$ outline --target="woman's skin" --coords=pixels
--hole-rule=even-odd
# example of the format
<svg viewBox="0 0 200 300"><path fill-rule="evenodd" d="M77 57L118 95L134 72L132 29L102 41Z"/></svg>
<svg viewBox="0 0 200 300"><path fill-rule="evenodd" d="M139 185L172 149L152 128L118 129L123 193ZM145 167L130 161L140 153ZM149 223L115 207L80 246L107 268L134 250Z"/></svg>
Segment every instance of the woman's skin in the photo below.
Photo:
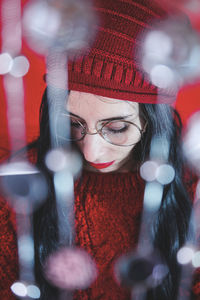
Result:
<svg viewBox="0 0 200 300"><path fill-rule="evenodd" d="M142 123L139 117L139 104L135 102L131 102L99 96L92 94L75 91L71 91L67 103L67 111L77 116L81 119L84 120L87 125L89 133L95 133L96 131L95 127L98 121L118 117L124 117L124 120L132 121L142 129ZM129 163L131 150L133 149L134 145L123 147L111 144L105 140L98 134L92 135L88 134L80 141L76 142L85 160L85 168L88 170L105 173L117 171L126 172L130 170L131 164Z"/></svg>

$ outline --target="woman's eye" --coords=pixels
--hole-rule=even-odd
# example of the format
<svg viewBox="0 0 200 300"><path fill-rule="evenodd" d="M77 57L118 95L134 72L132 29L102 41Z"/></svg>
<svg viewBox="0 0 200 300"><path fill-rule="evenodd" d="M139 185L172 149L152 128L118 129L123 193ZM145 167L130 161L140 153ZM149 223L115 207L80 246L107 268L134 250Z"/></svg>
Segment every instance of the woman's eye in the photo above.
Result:
<svg viewBox="0 0 200 300"><path fill-rule="evenodd" d="M113 124L109 124L104 127L104 128L107 132L114 133L114 134L126 132L128 129L128 125L121 122L119 123Z"/></svg>

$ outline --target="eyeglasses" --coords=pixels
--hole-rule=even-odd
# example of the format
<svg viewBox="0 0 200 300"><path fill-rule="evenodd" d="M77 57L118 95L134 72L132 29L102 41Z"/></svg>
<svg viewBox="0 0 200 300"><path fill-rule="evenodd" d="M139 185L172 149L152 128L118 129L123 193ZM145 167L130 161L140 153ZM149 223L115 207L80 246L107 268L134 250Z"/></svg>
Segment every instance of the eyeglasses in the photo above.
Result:
<svg viewBox="0 0 200 300"><path fill-rule="evenodd" d="M129 146L137 144L140 140L142 136L146 129L147 121L142 129L136 124L130 121L123 120L119 119L110 121L101 121L97 122L96 127L96 132L92 133L88 131L87 124L83 121L75 117L68 114L62 113L59 122L61 125L63 121L64 122L70 125L71 134L68 138L59 135L59 137L67 141L79 141L83 140L86 134L93 135L98 134L105 140L111 144L119 146Z"/></svg>

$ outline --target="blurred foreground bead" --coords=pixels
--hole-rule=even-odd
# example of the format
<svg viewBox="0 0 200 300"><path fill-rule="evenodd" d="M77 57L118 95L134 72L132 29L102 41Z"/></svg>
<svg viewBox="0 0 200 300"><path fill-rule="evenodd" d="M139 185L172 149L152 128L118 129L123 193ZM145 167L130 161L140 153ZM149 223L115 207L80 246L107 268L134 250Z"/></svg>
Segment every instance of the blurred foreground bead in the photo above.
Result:
<svg viewBox="0 0 200 300"><path fill-rule="evenodd" d="M40 291L38 287L35 285L31 284L27 286L27 296L29 296L31 298L36 299L40 298Z"/></svg>
<svg viewBox="0 0 200 300"><path fill-rule="evenodd" d="M16 283L12 284L11 289L13 293L17 296L21 297L25 297L27 294L27 289L24 283L20 282L14 282Z"/></svg>
<svg viewBox="0 0 200 300"><path fill-rule="evenodd" d="M88 253L81 249L75 248L62 248L52 255L47 259L46 264L45 270L46 278L54 285L62 289L74 290L77 289L85 289L89 287L97 277L97 270L96 266L94 262Z"/></svg>
<svg viewBox="0 0 200 300"><path fill-rule="evenodd" d="M88 48L95 34L93 23L95 16L91 9L91 4L89 0L36 0L32 1L28 3L24 10L23 22L24 28L24 34L31 47L37 52L45 54L49 48L56 48L64 51L68 51L84 50Z"/></svg>
<svg viewBox="0 0 200 300"><path fill-rule="evenodd" d="M195 268L199 268L200 266L200 251L196 251L193 247L185 246L181 248L180 248L178 252L177 253L177 260L179 264L183 265L192 264L193 267Z"/></svg>
<svg viewBox="0 0 200 300"><path fill-rule="evenodd" d="M167 267L160 258L160 257L155 254L156 250L154 253L147 253L142 255L134 254L125 255L119 258L115 265L115 275L116 279L121 285L126 286L131 288L135 287L139 287L143 289L154 287L161 283L163 279L168 273L168 269Z"/></svg>
<svg viewBox="0 0 200 300"><path fill-rule="evenodd" d="M161 184L163 185L168 184L173 181L175 174L174 168L171 165L167 164L160 164L160 166L157 162L153 161L147 161L141 165L140 170L140 174L142 178L148 182L150 182L156 180Z"/></svg>
<svg viewBox="0 0 200 300"><path fill-rule="evenodd" d="M173 167L171 165L167 164L159 164L158 162L154 161L147 161L141 165L140 170L140 174L143 179L147 182L146 185L144 195L144 208L148 210L147 211L151 212L149 211L157 210L160 206L162 200L163 192L163 186L170 183L174 180L175 175L175 171Z"/></svg>
<svg viewBox="0 0 200 300"><path fill-rule="evenodd" d="M13 59L9 53L3 53L1 54L0 55L0 75L10 74L15 77L22 77L27 74L30 65L28 59L24 56L18 56L14 58Z"/></svg>
<svg viewBox="0 0 200 300"><path fill-rule="evenodd" d="M195 252L194 251L191 247L185 246L183 247L178 251L177 256L177 260L180 264L184 265L190 263L194 257Z"/></svg>
<svg viewBox="0 0 200 300"><path fill-rule="evenodd" d="M14 294L19 297L28 297L34 299L39 299L41 294L39 288L35 285L29 285L25 283L21 282L14 282L16 283L12 284L11 289Z"/></svg>
<svg viewBox="0 0 200 300"><path fill-rule="evenodd" d="M140 174L143 179L149 182L150 181L154 181L156 178L156 171L158 167L158 164L154 161L147 161L143 163L140 168Z"/></svg>
<svg viewBox="0 0 200 300"><path fill-rule="evenodd" d="M78 152L71 150L73 149L68 150L62 149L57 148L57 149L50 150L47 154L45 158L45 162L48 169L54 172L60 172L66 170L70 172L75 176L80 172L82 166L82 162L80 154Z"/></svg>
<svg viewBox="0 0 200 300"><path fill-rule="evenodd" d="M18 78L18 77L22 77L26 75L29 69L30 65L28 59L24 56L18 56L13 59L12 69L11 67L10 73L11 75Z"/></svg>
<svg viewBox="0 0 200 300"><path fill-rule="evenodd" d="M200 177L200 111L199 111L192 115L192 116L189 120L187 126L185 134L183 140L183 150L186 157L193 167L197 172L197 173Z"/></svg>
<svg viewBox="0 0 200 300"><path fill-rule="evenodd" d="M186 17L178 16L173 16L154 25L154 30L147 33L144 37L144 42L140 59L143 69L148 75L152 83L159 88L177 90L185 83L189 83L200 77L200 38L197 33L193 30Z"/></svg>
<svg viewBox="0 0 200 300"><path fill-rule="evenodd" d="M171 165L167 164L163 164L159 166L156 171L156 177L157 181L163 185L165 185L171 183L174 179L175 175L175 171L173 167Z"/></svg>
<svg viewBox="0 0 200 300"><path fill-rule="evenodd" d="M44 177L37 168L30 164L26 162L15 162L0 166L0 176L2 187L4 191L11 199L11 204L17 213L22 213L31 214L34 210L38 208L38 207L45 198L47 194L47 188L46 181Z"/></svg>

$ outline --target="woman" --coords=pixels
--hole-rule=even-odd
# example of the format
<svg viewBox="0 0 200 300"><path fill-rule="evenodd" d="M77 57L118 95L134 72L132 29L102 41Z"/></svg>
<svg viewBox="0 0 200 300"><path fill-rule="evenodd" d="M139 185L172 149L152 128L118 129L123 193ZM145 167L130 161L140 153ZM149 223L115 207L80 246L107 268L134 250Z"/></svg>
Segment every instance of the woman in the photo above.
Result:
<svg viewBox="0 0 200 300"><path fill-rule="evenodd" d="M176 299L177 291L179 284L179 276L180 268L177 263L176 256L178 249L183 246L186 238L191 209L191 203L182 180L182 163L180 147L180 124L176 114L172 125L170 117L173 108L165 104L143 104L115 99L77 91L70 91L65 117L71 119L71 139L77 140L76 144L82 153L84 162L84 169L81 180L77 181L75 186L76 224L76 244L86 249L95 258L99 271L98 278L91 288L85 291L75 293L77 299L127 299L131 299L128 290L120 289L114 280L113 269L117 257L134 249L137 243L144 191L144 183L139 174L139 165L149 157L150 142L155 134L161 137L166 133L171 143L169 161L176 171L175 181L165 186L162 205L154 225L154 246L161 251L168 265L170 272L163 284L153 291L149 292L148 299ZM57 249L56 240L52 238L52 224L56 225L55 203L51 196L42 209L35 214L35 234L37 259L36 270L40 283L42 282L40 265L43 261L42 253ZM44 160L45 154L49 149L48 136L46 137L46 126L42 126L39 157L39 166L46 170ZM43 97L43 111L47 111L46 95ZM47 114L42 114L41 122L47 124ZM43 251L39 254L38 250L42 245ZM44 229L39 236L39 227ZM49 292L52 296L53 292L50 288ZM192 195L192 186L189 193ZM179 154L179 160L175 159Z"/></svg>
<svg viewBox="0 0 200 300"><path fill-rule="evenodd" d="M140 33L147 29L154 19L164 18L166 13L148 0L138 1L103 0L95 2L95 10L99 15L101 21L96 39L88 55L73 59L69 64L69 97L66 103L66 110L62 112L62 117L71 123L71 141L83 156L83 172L80 178L75 182L75 223L76 231L75 244L89 252L96 262L98 269L98 277L88 289L74 292L74 299L131 299L131 291L121 286L115 281L113 268L116 261L120 256L134 249L137 245L142 211L145 182L141 177L139 171L141 165L144 161L149 159L151 141L154 136L161 138L166 136L170 144L169 161L175 171L175 179L169 184L165 185L161 206L152 225L152 237L154 247L160 252L168 267L169 272L159 287L149 288L146 299L177 299L180 280L180 267L176 258L177 252L184 244L186 240L192 204L190 199L193 195L193 188L191 182L186 186L184 181L183 160L180 148L181 123L178 115L169 104L175 97L168 91L161 91L158 98L157 88L150 83L136 68L133 54L140 43ZM46 202L34 214L34 233L36 257L35 264L36 279L41 289L42 294L41 299L56 299L58 290L47 282L43 273L43 266L48 255L59 247L58 242L57 216L52 177L45 164L45 157L50 147L49 125L47 95L45 91L41 107L40 124L40 135L37 141L29 147L36 146L37 166L46 173L49 185L49 192ZM200 292L196 283L190 296L200 297Z"/></svg>

